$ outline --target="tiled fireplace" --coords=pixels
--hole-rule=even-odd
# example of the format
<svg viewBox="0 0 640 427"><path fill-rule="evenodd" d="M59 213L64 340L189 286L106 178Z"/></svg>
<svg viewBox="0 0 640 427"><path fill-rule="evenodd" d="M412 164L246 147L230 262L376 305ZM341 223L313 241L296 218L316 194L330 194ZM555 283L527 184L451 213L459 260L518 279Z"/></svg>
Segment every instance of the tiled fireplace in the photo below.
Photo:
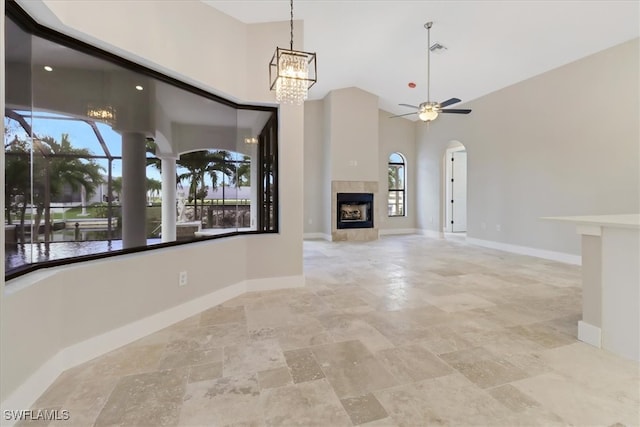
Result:
<svg viewBox="0 0 640 427"><path fill-rule="evenodd" d="M377 202L375 197L378 187L378 182L356 181L332 181L332 241L366 241L378 239L378 230L375 220L375 212L377 208Z"/></svg>

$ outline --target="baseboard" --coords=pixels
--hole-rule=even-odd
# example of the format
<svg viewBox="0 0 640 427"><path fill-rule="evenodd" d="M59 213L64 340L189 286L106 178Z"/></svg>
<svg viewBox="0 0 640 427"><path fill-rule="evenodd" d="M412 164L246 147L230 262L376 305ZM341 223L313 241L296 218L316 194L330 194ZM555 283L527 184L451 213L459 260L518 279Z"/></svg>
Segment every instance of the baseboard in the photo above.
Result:
<svg viewBox="0 0 640 427"><path fill-rule="evenodd" d="M303 235L303 239L308 240L324 240L331 241L331 236L324 233L304 233Z"/></svg>
<svg viewBox="0 0 640 427"><path fill-rule="evenodd" d="M4 427L12 426L20 420L9 420L5 419L6 411L17 411L30 409L32 405L37 399L58 377L65 369L63 352L61 351L49 359L42 365L16 390L7 397L0 405L3 415L0 421L0 425Z"/></svg>
<svg viewBox="0 0 640 427"><path fill-rule="evenodd" d="M380 236L387 235L400 235L415 234L417 233L417 229L413 229L409 228L411 229L379 229L379 234Z"/></svg>
<svg viewBox="0 0 640 427"><path fill-rule="evenodd" d="M432 230L420 229L419 234L432 238L437 239L441 239L444 237L444 233L442 232Z"/></svg>
<svg viewBox="0 0 640 427"><path fill-rule="evenodd" d="M578 339L586 343L594 346L598 348L602 348L601 332L601 328L594 326L583 321L578 321Z"/></svg>
<svg viewBox="0 0 640 427"><path fill-rule="evenodd" d="M187 302L70 346L63 349L44 363L37 370L0 404L2 410L12 410L29 409L37 399L57 378L60 374L66 370L130 343L171 325L250 291L259 291L301 287L305 285L304 275L249 280L234 284ZM3 426L11 426L16 422L2 419L0 423Z"/></svg>
<svg viewBox="0 0 640 427"><path fill-rule="evenodd" d="M581 265L582 261L580 255L576 255L559 252L551 251L528 247L509 244L467 237L466 242L473 245L524 255L551 260L563 263L575 265Z"/></svg>

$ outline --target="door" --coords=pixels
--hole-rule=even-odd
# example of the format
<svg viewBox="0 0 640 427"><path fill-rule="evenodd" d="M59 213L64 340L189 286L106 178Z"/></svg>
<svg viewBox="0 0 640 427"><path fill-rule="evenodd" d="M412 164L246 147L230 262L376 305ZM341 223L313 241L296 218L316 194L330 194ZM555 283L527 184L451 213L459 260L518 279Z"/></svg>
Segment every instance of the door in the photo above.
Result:
<svg viewBox="0 0 640 427"><path fill-rule="evenodd" d="M467 155L466 151L456 151L451 153L451 168L452 172L451 185L451 230L453 232L466 232L466 216L467 208L466 204L467 194Z"/></svg>

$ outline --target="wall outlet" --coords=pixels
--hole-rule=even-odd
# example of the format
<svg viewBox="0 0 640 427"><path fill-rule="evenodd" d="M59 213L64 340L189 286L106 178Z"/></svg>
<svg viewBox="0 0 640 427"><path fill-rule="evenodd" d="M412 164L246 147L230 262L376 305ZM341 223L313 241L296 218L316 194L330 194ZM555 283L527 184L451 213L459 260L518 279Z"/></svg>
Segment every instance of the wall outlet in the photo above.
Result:
<svg viewBox="0 0 640 427"><path fill-rule="evenodd" d="M308 224L310 224L310 226L313 222L312 218L309 218L308 220Z"/></svg>
<svg viewBox="0 0 640 427"><path fill-rule="evenodd" d="M429 223L430 222L432 225L433 221L433 215L432 217L431 215Z"/></svg>
<svg viewBox="0 0 640 427"><path fill-rule="evenodd" d="M496 224L496 231L500 232L501 230L501 226L500 224Z"/></svg>
<svg viewBox="0 0 640 427"><path fill-rule="evenodd" d="M486 230L486 224L487 223L483 222L481 224L481 230Z"/></svg>
<svg viewBox="0 0 640 427"><path fill-rule="evenodd" d="M179 286L183 286L187 285L188 281L188 275L186 271L183 271L179 273Z"/></svg>

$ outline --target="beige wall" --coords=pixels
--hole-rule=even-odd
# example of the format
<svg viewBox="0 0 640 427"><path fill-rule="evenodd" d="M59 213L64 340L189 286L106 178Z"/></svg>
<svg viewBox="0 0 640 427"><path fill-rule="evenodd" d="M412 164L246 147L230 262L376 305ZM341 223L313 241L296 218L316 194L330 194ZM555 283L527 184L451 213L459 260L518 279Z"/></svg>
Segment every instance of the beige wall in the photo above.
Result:
<svg viewBox="0 0 640 427"><path fill-rule="evenodd" d="M378 100L377 96L356 88L346 88L332 91L327 97L331 98L329 111L328 126L324 131L329 133L331 165L330 181L378 181L378 175Z"/></svg>
<svg viewBox="0 0 640 427"><path fill-rule="evenodd" d="M324 101L307 101L305 105L304 128L304 201L304 233L325 233L324 227L329 208L325 208L325 191L331 191L326 188L327 171L325 155L326 151L325 147L324 116Z"/></svg>
<svg viewBox="0 0 640 427"><path fill-rule="evenodd" d="M380 212L378 212L380 230L397 230L402 229L408 231L416 229L416 174L417 170L416 151L416 127L414 123L408 120L396 118L390 119L391 113L379 110L379 181ZM406 215L402 217L389 217L387 205L388 181L388 163L389 155L395 152L400 152L406 159Z"/></svg>
<svg viewBox="0 0 640 427"><path fill-rule="evenodd" d="M418 144L419 228L437 231L442 227L442 157L447 143L457 140L466 146L468 153L468 237L571 254L579 254L579 240L572 226L541 221L539 217L548 216L632 213L639 211L639 106L638 39L620 45L490 94L464 105L474 110L469 116L443 115L431 124L418 124ZM430 215L441 220L432 225L427 222ZM495 229L499 223L501 231Z"/></svg>
<svg viewBox="0 0 640 427"><path fill-rule="evenodd" d="M376 227L382 230L412 230L416 228L416 175L417 171L416 152L416 129L413 121L389 119L390 113L377 109L377 98L355 87L331 91L323 100L305 102L304 173L304 232L312 237L331 236L331 181L378 181ZM388 190L387 165L389 154L400 151L408 160L407 191L408 200L406 217L388 218L387 213L386 199Z"/></svg>
<svg viewBox="0 0 640 427"><path fill-rule="evenodd" d="M255 280L274 283L303 284L302 267L302 219L299 214L302 198L303 152L303 107L288 106L280 109L279 139L280 207L280 234L244 236L112 258L28 275L6 284L2 297L1 390L2 402L32 375L54 358L59 351L132 322L141 321L164 310L192 301L234 284ZM251 103L273 103L273 94L268 91L267 65L276 45L286 43L289 34L287 22L246 26L199 2L98 2L46 1L55 16L38 2L29 2L29 7L40 11L58 30L78 36L144 65L234 100ZM179 271L188 271L189 283L184 287L177 287ZM144 16L144 31L140 31L140 16Z"/></svg>

